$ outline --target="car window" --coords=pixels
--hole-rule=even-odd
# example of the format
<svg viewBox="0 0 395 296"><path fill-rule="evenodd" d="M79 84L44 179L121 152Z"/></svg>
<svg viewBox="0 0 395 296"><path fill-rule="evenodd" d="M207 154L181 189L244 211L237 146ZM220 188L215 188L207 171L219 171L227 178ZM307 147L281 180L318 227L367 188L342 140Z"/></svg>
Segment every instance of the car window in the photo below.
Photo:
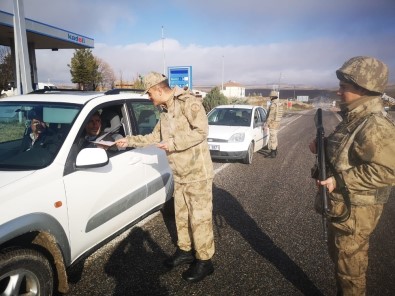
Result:
<svg viewBox="0 0 395 296"><path fill-rule="evenodd" d="M123 109L123 104L107 104L106 105L97 107L91 111L84 121L77 136L74 141L72 149L74 156L83 148L91 148L100 147L105 148L109 157L115 155L119 150L115 145L109 146L108 144L112 143L119 139L125 137L125 128L122 109Z"/></svg>
<svg viewBox="0 0 395 296"><path fill-rule="evenodd" d="M100 112L101 116L102 126L103 133L108 133L113 136L115 140L115 138L125 137L125 130L122 111L123 105L114 105L112 106L107 106L101 109Z"/></svg>
<svg viewBox="0 0 395 296"><path fill-rule="evenodd" d="M266 117L267 115L266 110L262 108L258 108L260 115L262 119L262 121L266 122L264 121L266 121Z"/></svg>
<svg viewBox="0 0 395 296"><path fill-rule="evenodd" d="M42 168L48 166L56 156L68 133L77 115L80 111L80 106L69 104L41 103L8 103L0 104L0 168L24 169L33 169Z"/></svg>
<svg viewBox="0 0 395 296"><path fill-rule="evenodd" d="M145 135L151 133L156 125L159 119L159 111L150 101L144 102L137 102L139 101L130 103L129 107L130 111L133 115L137 122L136 131L137 129L137 134L141 135Z"/></svg>
<svg viewBox="0 0 395 296"><path fill-rule="evenodd" d="M235 126L250 126L251 120L251 109L237 108L214 108L208 115L208 121L209 125L214 125Z"/></svg>
<svg viewBox="0 0 395 296"><path fill-rule="evenodd" d="M263 123L263 118L262 118L260 113L257 108L256 110L255 108L254 115L254 123L255 125L259 125Z"/></svg>

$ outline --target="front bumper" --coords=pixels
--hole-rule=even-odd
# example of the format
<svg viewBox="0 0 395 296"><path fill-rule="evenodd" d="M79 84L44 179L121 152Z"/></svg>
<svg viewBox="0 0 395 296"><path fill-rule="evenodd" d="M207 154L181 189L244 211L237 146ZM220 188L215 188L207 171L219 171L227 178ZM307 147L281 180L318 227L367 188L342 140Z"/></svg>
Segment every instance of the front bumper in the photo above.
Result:
<svg viewBox="0 0 395 296"><path fill-rule="evenodd" d="M232 151L230 152L226 151L222 151L210 150L210 154L213 159L243 159L246 157L247 153L247 151Z"/></svg>

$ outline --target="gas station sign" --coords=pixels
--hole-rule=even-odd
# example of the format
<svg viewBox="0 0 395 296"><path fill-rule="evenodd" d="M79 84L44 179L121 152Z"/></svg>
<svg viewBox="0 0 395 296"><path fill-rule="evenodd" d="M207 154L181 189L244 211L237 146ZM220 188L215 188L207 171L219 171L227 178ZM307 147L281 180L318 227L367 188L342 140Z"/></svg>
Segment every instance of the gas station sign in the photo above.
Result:
<svg viewBox="0 0 395 296"><path fill-rule="evenodd" d="M180 67L168 67L168 76L169 84L171 88L177 86L181 88L187 87L192 90L192 66L182 66Z"/></svg>

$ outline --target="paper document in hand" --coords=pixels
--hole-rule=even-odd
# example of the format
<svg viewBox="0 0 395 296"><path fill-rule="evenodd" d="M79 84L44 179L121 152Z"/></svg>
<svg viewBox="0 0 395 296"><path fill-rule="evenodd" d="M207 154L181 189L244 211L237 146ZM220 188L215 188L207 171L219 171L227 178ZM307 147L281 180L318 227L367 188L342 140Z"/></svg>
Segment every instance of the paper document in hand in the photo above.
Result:
<svg viewBox="0 0 395 296"><path fill-rule="evenodd" d="M107 141L102 140L98 141L93 141L91 142L97 145L110 146L108 147L115 145L115 142L111 141Z"/></svg>

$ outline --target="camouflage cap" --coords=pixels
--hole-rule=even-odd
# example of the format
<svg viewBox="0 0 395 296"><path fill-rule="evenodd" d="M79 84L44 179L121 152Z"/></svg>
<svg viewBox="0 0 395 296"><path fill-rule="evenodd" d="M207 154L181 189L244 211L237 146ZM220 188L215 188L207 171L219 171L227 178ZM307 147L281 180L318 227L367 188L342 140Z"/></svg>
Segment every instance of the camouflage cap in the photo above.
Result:
<svg viewBox="0 0 395 296"><path fill-rule="evenodd" d="M272 90L269 95L270 98L278 98L278 92L273 90Z"/></svg>
<svg viewBox="0 0 395 296"><path fill-rule="evenodd" d="M361 87L370 91L381 93L383 93L388 81L388 67L382 62L377 59L372 57L362 56L358 56L352 58L344 63L342 67L335 72L339 80L348 82L352 82Z"/></svg>
<svg viewBox="0 0 395 296"><path fill-rule="evenodd" d="M150 72L143 78L143 82L145 89L144 94L146 94L149 90L152 87L162 82L167 80L167 77L164 75L160 73L156 72Z"/></svg>

